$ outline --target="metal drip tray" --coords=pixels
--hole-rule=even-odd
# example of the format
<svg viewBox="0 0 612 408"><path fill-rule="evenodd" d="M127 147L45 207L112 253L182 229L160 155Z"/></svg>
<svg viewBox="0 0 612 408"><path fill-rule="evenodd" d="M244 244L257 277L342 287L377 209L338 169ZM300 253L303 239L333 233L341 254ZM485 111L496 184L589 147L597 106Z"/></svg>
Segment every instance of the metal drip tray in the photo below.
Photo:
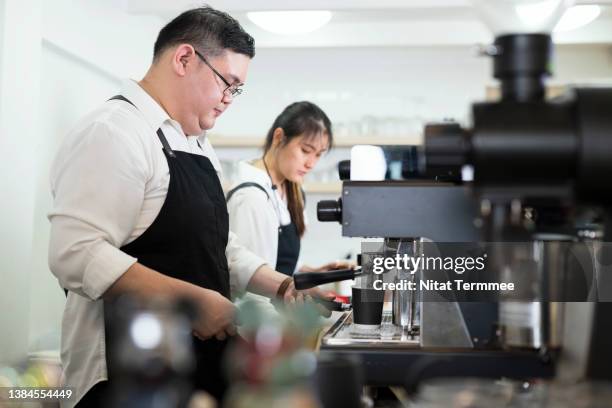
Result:
<svg viewBox="0 0 612 408"><path fill-rule="evenodd" d="M373 329L366 328L353 324L352 316L352 312L346 312L337 321L324 335L321 342L323 348L333 348L340 345L342 348L351 347L373 347L381 349L386 348L418 348L420 344L420 337L409 333L405 330L392 324L392 316L390 311L384 311L381 326Z"/></svg>
<svg viewBox="0 0 612 408"><path fill-rule="evenodd" d="M357 358L363 364L365 380L368 385L383 386L391 385L414 386L424 380L439 377L468 377L521 379L530 378L551 378L555 372L555 359L545 355L538 351L463 348L451 347L421 347L420 336L410 335L407 331L393 325L390 311L385 311L381 326L373 330L363 330L352 323L352 312L345 312L323 336L321 341L320 356L347 356Z"/></svg>

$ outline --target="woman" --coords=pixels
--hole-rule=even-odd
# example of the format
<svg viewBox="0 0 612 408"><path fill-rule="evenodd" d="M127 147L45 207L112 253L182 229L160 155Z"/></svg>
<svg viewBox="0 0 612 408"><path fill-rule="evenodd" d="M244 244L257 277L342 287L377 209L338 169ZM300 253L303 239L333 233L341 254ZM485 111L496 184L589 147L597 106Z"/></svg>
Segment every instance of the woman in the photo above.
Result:
<svg viewBox="0 0 612 408"><path fill-rule="evenodd" d="M277 271L291 276L295 271L300 251L300 241L306 229L305 200L301 185L305 176L315 167L322 155L330 149L333 143L333 137L330 120L320 108L311 102L302 101L294 103L286 107L276 119L268 132L265 143L263 157L252 161L239 163L237 181L227 195L228 208L230 215L230 229L238 235L243 245L275 266ZM330 270L350 266L345 262L333 262L317 268L302 266L299 270L305 272Z"/></svg>

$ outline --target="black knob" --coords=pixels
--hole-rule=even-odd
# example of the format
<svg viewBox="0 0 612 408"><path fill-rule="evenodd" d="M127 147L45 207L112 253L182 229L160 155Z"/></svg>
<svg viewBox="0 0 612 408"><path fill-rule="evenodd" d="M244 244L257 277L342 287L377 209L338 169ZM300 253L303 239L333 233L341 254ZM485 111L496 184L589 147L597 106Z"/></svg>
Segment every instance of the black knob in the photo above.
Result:
<svg viewBox="0 0 612 408"><path fill-rule="evenodd" d="M499 36L495 40L495 46L499 51L494 57L494 78L501 80L501 99L507 101L511 100L520 102L543 101L545 97L545 87L544 78L551 75L550 70L553 46L552 38L547 34L512 34Z"/></svg>
<svg viewBox="0 0 612 408"><path fill-rule="evenodd" d="M469 144L466 131L457 123L431 123L426 125L424 130L425 138L425 151L427 170L431 170L431 168L452 167L457 167L459 168L467 162L466 158L469 153Z"/></svg>
<svg viewBox="0 0 612 408"><path fill-rule="evenodd" d="M340 180L350 180L351 161L349 160L343 160L338 163L338 172Z"/></svg>
<svg viewBox="0 0 612 408"><path fill-rule="evenodd" d="M319 221L324 222L342 222L342 204L341 199L336 200L322 200L317 203L317 217Z"/></svg>

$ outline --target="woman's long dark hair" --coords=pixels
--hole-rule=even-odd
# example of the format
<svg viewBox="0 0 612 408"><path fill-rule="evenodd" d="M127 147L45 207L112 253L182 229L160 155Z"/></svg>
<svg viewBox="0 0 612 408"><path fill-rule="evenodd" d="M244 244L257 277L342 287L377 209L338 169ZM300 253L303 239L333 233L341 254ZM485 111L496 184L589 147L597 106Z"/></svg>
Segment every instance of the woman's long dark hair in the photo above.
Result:
<svg viewBox="0 0 612 408"><path fill-rule="evenodd" d="M293 103L286 107L275 120L267 134L266 141L264 147L264 156L272 148L274 131L279 127L283 130L284 136L280 146L285 146L294 138L299 136L310 137L318 137L326 135L328 139L328 149L331 149L333 142L333 138L331 122L323 110L313 103L306 101L302 101ZM293 223L296 225L299 236L303 236L305 230L304 211L304 199L300 184L285 180L284 183L288 207Z"/></svg>

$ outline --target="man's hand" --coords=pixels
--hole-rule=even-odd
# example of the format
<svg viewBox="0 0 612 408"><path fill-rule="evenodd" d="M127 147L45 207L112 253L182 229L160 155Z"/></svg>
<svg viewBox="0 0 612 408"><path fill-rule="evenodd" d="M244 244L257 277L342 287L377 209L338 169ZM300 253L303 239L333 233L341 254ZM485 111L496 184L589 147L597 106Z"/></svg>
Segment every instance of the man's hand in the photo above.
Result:
<svg viewBox="0 0 612 408"><path fill-rule="evenodd" d="M104 299L111 300L126 293L146 299L154 297L167 298L185 297L191 300L195 306L198 314L197 320L193 326L193 334L200 339L207 339L213 336L222 341L229 335L236 335L236 329L234 325L235 305L217 292L177 279L164 275L141 264L135 262L104 294Z"/></svg>
<svg viewBox="0 0 612 408"><path fill-rule="evenodd" d="M194 300L198 313L198 318L194 325L193 334L200 339L203 340L213 337L213 336L219 340L223 340L236 334L236 328L234 324L234 320L236 309L233 303L219 293L212 290L202 288L201 293Z"/></svg>

